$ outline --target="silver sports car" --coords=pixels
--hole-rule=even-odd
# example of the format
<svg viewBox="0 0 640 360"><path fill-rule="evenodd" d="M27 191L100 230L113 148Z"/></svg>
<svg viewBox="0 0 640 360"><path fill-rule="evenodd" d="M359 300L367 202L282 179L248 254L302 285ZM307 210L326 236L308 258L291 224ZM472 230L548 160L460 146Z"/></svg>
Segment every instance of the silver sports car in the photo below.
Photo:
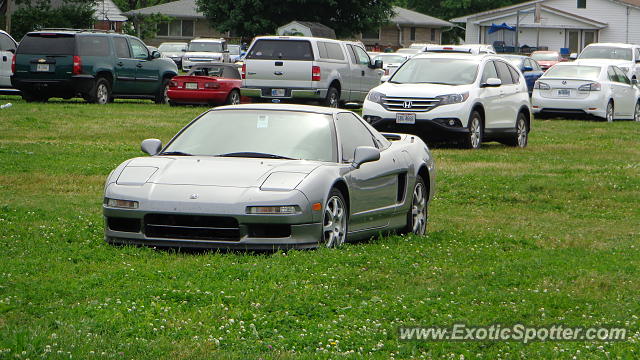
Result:
<svg viewBox="0 0 640 360"><path fill-rule="evenodd" d="M180 247L258 249L336 247L347 241L370 237L382 231L394 230L421 235L426 231L428 203L433 198L435 173L434 161L425 143L416 136L401 134L380 134L353 112L322 107L278 104L250 104L221 107L207 111L187 125L164 148L158 139L149 139L142 141L141 150L152 156L130 159L118 166L107 178L104 193L105 238L109 243Z"/></svg>

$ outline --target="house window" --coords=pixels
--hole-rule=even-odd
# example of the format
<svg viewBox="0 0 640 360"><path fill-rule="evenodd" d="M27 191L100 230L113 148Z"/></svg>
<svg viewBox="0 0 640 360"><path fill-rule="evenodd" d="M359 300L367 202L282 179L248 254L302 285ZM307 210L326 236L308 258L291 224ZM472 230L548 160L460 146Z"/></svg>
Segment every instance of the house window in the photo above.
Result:
<svg viewBox="0 0 640 360"><path fill-rule="evenodd" d="M416 29L415 27L411 27L410 30L410 40L416 40Z"/></svg>
<svg viewBox="0 0 640 360"><path fill-rule="evenodd" d="M194 20L174 20L169 22L162 22L158 24L158 30L157 32L158 36L183 37L194 37Z"/></svg>
<svg viewBox="0 0 640 360"><path fill-rule="evenodd" d="M436 29L432 28L431 31L431 41L436 41Z"/></svg>
<svg viewBox="0 0 640 360"><path fill-rule="evenodd" d="M366 31L362 33L362 38L365 39L380 39L380 28L377 28L377 29Z"/></svg>
<svg viewBox="0 0 640 360"><path fill-rule="evenodd" d="M577 0L577 8L584 9L586 8L586 0Z"/></svg>

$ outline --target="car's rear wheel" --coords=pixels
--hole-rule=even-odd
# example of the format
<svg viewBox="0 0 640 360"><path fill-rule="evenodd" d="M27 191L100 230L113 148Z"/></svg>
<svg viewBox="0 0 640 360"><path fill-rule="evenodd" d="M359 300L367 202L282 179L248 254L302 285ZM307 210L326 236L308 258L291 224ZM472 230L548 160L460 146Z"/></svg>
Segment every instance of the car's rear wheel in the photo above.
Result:
<svg viewBox="0 0 640 360"><path fill-rule="evenodd" d="M111 96L110 86L108 81L105 78L99 77L96 81L94 86L90 93L83 97L85 100L91 103L99 104L103 105L108 103Z"/></svg>
<svg viewBox="0 0 640 360"><path fill-rule="evenodd" d="M238 90L235 89L231 91L228 96L226 102L227 105L235 105L240 104L240 94Z"/></svg>
<svg viewBox="0 0 640 360"><path fill-rule="evenodd" d="M637 122L640 122L640 101L638 101L635 106L634 116L634 120Z"/></svg>
<svg viewBox="0 0 640 360"><path fill-rule="evenodd" d="M614 118L614 110L615 110L613 101L611 99L607 105L606 112L606 116L605 118L607 122L613 122Z"/></svg>
<svg viewBox="0 0 640 360"><path fill-rule="evenodd" d="M322 235L322 241L325 246L331 248L340 246L345 242L348 228L348 213L342 193L336 189L332 189L324 208Z"/></svg>
<svg viewBox="0 0 640 360"><path fill-rule="evenodd" d="M521 112L518 116L516 121L515 132L512 138L505 142L508 145L512 146L516 146L522 148L526 147L528 143L528 134L529 130L527 124L526 115Z"/></svg>
<svg viewBox="0 0 640 360"><path fill-rule="evenodd" d="M168 92L170 79L165 77L162 82L154 101L155 101L156 104L167 104L169 101Z"/></svg>
<svg viewBox="0 0 640 360"><path fill-rule="evenodd" d="M402 231L402 233L411 233L420 236L425 235L428 219L428 204L427 200L428 196L424 180L421 176L417 176L415 185L414 186L412 194L411 206L407 214L407 225Z"/></svg>
<svg viewBox="0 0 640 360"><path fill-rule="evenodd" d="M332 108L337 108L340 100L340 94L338 90L334 87L333 86L328 89L326 97L323 103L324 106Z"/></svg>
<svg viewBox="0 0 640 360"><path fill-rule="evenodd" d="M475 109L471 114L469 119L468 126L468 131L465 135L463 144L465 148L472 149L480 149L483 137L483 131L482 124L483 122L481 114Z"/></svg>

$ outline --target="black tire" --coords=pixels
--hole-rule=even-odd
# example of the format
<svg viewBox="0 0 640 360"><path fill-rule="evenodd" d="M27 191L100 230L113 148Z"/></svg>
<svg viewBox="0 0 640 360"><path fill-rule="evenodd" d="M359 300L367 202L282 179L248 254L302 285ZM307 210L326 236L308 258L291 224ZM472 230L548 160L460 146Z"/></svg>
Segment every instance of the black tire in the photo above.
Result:
<svg viewBox="0 0 640 360"><path fill-rule="evenodd" d="M338 189L334 188L329 192L327 200L323 207L323 213L322 230L320 240L320 245L331 248L339 247L347 241L348 225L348 211L343 194Z"/></svg>
<svg viewBox="0 0 640 360"><path fill-rule="evenodd" d="M612 122L614 121L615 113L615 109L613 100L610 100L607 106L605 114L605 120L608 122Z"/></svg>
<svg viewBox="0 0 640 360"><path fill-rule="evenodd" d="M169 100L169 102L168 102L171 107L174 107L179 105L179 104L173 101Z"/></svg>
<svg viewBox="0 0 640 360"><path fill-rule="evenodd" d="M235 105L240 104L240 93L237 89L233 89L229 94L225 102L226 105Z"/></svg>
<svg viewBox="0 0 640 360"><path fill-rule="evenodd" d="M170 79L171 78L166 77L164 78L163 78L162 82L156 94L154 101L157 104L165 104L169 103L169 99L167 93L169 85Z"/></svg>
<svg viewBox="0 0 640 360"><path fill-rule="evenodd" d="M339 104L340 100L340 92L334 87L332 86L328 89L327 94L325 99L323 102L323 106L329 107L332 108L337 108Z"/></svg>
<svg viewBox="0 0 640 360"><path fill-rule="evenodd" d="M523 148L527 146L528 142L528 134L529 130L527 121L525 113L520 112L517 118L515 128L515 133L506 142L505 140L505 144L512 146Z"/></svg>
<svg viewBox="0 0 640 360"><path fill-rule="evenodd" d="M103 105L108 103L111 96L111 87L109 81L104 78L100 77L96 79L94 86L91 90L91 92L83 97L85 100L91 103Z"/></svg>
<svg viewBox="0 0 640 360"><path fill-rule="evenodd" d="M468 133L465 133L463 141L463 147L469 149L479 149L483 140L483 120L481 114L475 109L470 115L467 128L468 128Z"/></svg>
<svg viewBox="0 0 640 360"><path fill-rule="evenodd" d="M428 222L428 194L424 179L418 175L411 193L411 205L407 215L407 222L405 227L401 231L402 234L409 234L409 233L420 236L425 235ZM417 199L416 196L421 196L422 200Z"/></svg>

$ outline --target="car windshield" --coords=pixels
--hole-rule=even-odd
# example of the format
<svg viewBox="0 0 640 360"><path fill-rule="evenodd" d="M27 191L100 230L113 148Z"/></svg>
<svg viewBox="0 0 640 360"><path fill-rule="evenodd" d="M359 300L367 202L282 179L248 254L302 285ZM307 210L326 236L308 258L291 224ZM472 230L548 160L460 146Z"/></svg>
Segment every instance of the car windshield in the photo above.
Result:
<svg viewBox="0 0 640 360"><path fill-rule="evenodd" d="M544 76L546 78L576 78L581 79L596 80L599 76L602 67L596 66L590 66L572 65L560 66L556 65L547 71Z"/></svg>
<svg viewBox="0 0 640 360"><path fill-rule="evenodd" d="M532 53L531 58L537 61L558 61L560 56L556 53Z"/></svg>
<svg viewBox="0 0 640 360"><path fill-rule="evenodd" d="M239 55L240 53L240 46L238 45L229 45L228 48L230 55Z"/></svg>
<svg viewBox="0 0 640 360"><path fill-rule="evenodd" d="M387 63L401 63L405 61L407 57L396 55L377 55L372 61L381 60L386 64Z"/></svg>
<svg viewBox="0 0 640 360"><path fill-rule="evenodd" d="M211 42L191 42L188 47L188 51L193 52L222 52L222 45L221 43Z"/></svg>
<svg viewBox="0 0 640 360"><path fill-rule="evenodd" d="M592 46L584 49L582 53L580 54L579 59L606 59L621 60L632 61L632 49L626 48L613 47L601 46Z"/></svg>
<svg viewBox="0 0 640 360"><path fill-rule="evenodd" d="M421 51L419 50L421 49L412 49L409 48L405 49L399 49L395 52L399 53L410 54L415 54Z"/></svg>
<svg viewBox="0 0 640 360"><path fill-rule="evenodd" d="M391 83L433 83L449 85L459 85L470 84L474 82L476 78L478 70L478 64L476 61L461 59L439 58L413 58L404 63L395 73L389 81Z"/></svg>
<svg viewBox="0 0 640 360"><path fill-rule="evenodd" d="M159 51L164 52L179 52L187 48L186 44L161 44L159 47Z"/></svg>
<svg viewBox="0 0 640 360"><path fill-rule="evenodd" d="M164 152L206 156L220 156L286 158L311 160L331 162L335 160L336 147L333 140L332 119L330 115L292 111L260 110L220 110L209 112L191 124L168 145Z"/></svg>
<svg viewBox="0 0 640 360"><path fill-rule="evenodd" d="M187 74L189 76L201 76L220 77L224 74L225 67L221 65L219 66L197 66L192 68Z"/></svg>

